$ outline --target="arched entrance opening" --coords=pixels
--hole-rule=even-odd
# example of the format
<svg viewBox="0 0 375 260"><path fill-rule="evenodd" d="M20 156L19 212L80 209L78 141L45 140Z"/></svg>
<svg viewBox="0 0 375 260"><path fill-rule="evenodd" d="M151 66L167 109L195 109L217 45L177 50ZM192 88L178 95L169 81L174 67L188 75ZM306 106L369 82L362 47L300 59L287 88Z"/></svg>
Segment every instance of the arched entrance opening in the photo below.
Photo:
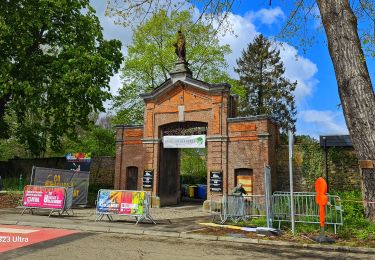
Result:
<svg viewBox="0 0 375 260"><path fill-rule="evenodd" d="M158 194L162 206L178 204L182 199L184 195L188 195L186 191L186 186L181 185L196 184L191 182L199 182L199 178L202 172L197 171L195 163L206 163L206 158L201 158L202 160L197 162L188 157L188 154L196 153L206 154L206 138L208 124L204 122L190 121L186 122L175 122L160 126L160 137L162 141L160 147L159 157ZM206 199L200 194L202 200ZM181 192L183 188L185 188L185 192ZM181 175L181 170L185 171ZM207 170L203 174L207 175ZM208 181L205 177L205 183ZM205 164L205 170L207 168Z"/></svg>

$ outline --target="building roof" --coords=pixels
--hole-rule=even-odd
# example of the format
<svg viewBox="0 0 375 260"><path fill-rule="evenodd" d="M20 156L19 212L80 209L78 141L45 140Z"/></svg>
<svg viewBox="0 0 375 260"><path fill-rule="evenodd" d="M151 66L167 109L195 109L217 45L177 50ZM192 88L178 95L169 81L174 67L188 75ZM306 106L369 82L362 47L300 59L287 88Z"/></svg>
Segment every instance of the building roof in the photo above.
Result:
<svg viewBox="0 0 375 260"><path fill-rule="evenodd" d="M320 146L323 147L353 147L352 141L349 135L327 135L325 136L320 136Z"/></svg>
<svg viewBox="0 0 375 260"><path fill-rule="evenodd" d="M212 84L193 78L191 72L187 66L186 62L181 63L176 63L176 66L174 70L170 72L170 78L168 79L149 93L140 94L140 97L144 99L145 101L153 99L177 85L190 86L206 92L210 92L229 91L231 87L231 85L227 83Z"/></svg>

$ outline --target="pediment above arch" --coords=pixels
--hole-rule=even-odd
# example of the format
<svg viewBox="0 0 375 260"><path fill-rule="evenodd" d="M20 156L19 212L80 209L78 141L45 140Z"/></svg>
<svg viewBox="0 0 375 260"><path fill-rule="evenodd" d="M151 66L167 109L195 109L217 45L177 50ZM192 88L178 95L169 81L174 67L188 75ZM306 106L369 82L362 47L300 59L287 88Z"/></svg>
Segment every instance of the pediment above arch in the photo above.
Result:
<svg viewBox="0 0 375 260"><path fill-rule="evenodd" d="M184 95L192 95L198 98L202 98L204 99L212 95L217 95L218 93L225 92L229 91L231 86L228 83L212 84L195 79L187 76L183 79L180 79L176 81L169 79L149 93L145 93L140 95L146 103L150 102L155 103L161 103L166 100L170 100L176 98L181 98L176 93L184 89ZM174 104L178 100L173 100Z"/></svg>

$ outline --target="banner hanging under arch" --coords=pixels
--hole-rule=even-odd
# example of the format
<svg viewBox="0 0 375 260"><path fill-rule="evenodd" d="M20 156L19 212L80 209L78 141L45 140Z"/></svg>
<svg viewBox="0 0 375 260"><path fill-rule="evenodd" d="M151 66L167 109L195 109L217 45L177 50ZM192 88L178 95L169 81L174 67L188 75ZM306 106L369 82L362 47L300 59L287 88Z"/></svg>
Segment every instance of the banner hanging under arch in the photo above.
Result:
<svg viewBox="0 0 375 260"><path fill-rule="evenodd" d="M206 136L204 135L191 135L187 136L164 136L163 139L163 147L166 148L205 148Z"/></svg>

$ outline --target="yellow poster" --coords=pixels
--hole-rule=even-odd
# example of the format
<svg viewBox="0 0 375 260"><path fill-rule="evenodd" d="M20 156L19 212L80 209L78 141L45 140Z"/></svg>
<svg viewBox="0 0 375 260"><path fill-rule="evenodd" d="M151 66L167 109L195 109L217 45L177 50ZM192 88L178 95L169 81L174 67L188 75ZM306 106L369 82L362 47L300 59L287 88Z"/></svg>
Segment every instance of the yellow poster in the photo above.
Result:
<svg viewBox="0 0 375 260"><path fill-rule="evenodd" d="M248 195L251 195L253 191L252 186L252 176L250 175L238 175L237 178L237 183L239 183L243 184L243 187L245 191L246 191Z"/></svg>

